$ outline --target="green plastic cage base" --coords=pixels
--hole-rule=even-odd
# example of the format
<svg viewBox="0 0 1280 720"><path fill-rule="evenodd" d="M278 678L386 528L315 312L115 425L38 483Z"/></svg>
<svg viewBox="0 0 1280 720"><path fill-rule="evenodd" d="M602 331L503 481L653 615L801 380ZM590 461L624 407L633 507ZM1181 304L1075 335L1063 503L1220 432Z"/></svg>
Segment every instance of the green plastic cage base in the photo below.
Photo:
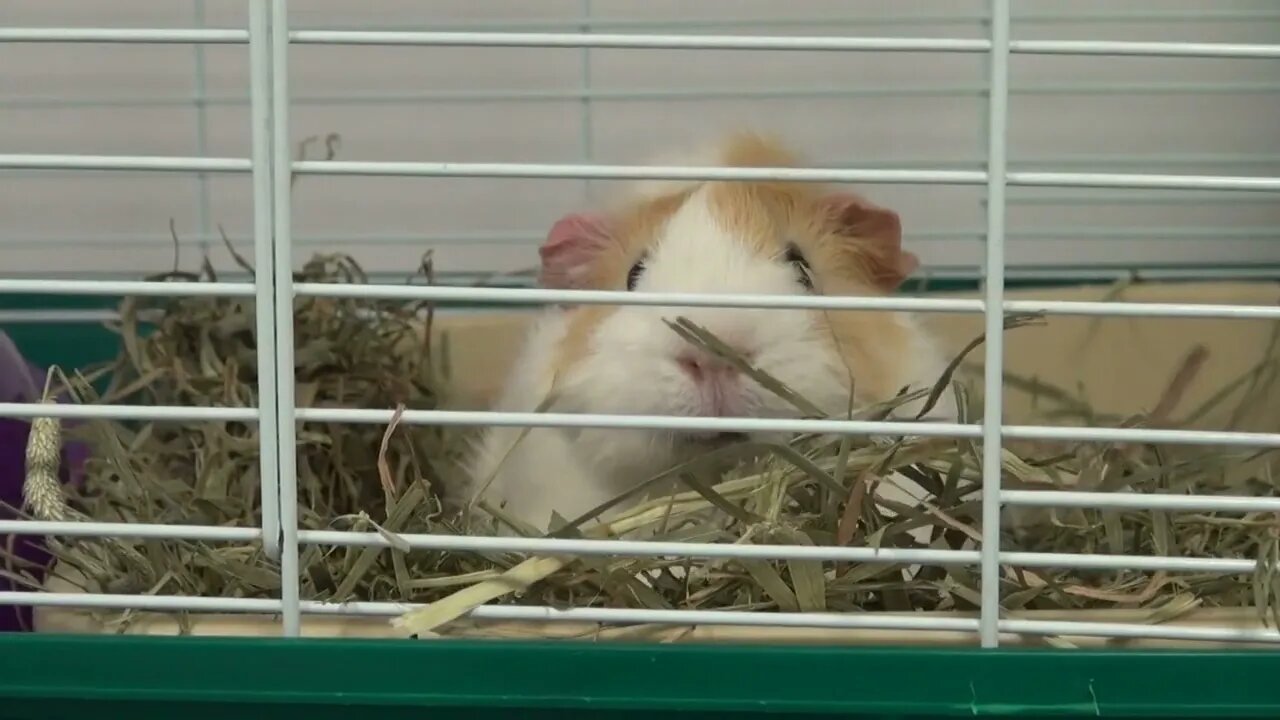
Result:
<svg viewBox="0 0 1280 720"><path fill-rule="evenodd" d="M277 718L542 717L649 717L656 713L691 718L760 715L802 717L1280 717L1280 652L1215 652L855 648L499 641L153 637L16 634L0 638L0 717L16 720L46 720L59 717L142 718L269 717Z"/></svg>

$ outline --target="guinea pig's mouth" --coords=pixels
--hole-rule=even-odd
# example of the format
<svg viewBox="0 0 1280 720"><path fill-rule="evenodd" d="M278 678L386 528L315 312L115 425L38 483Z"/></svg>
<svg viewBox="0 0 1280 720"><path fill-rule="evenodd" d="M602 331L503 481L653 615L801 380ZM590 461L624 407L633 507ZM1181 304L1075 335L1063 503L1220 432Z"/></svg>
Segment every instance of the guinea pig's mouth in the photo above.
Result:
<svg viewBox="0 0 1280 720"><path fill-rule="evenodd" d="M678 438L692 444L707 446L723 446L742 442L748 439L747 433L734 431L704 431L696 432L678 433Z"/></svg>

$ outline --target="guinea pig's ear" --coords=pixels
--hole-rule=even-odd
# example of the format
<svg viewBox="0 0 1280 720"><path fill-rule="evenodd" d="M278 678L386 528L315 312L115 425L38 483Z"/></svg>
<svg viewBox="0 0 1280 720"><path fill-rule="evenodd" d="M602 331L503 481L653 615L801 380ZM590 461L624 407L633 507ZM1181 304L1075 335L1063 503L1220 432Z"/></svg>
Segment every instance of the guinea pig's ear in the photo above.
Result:
<svg viewBox="0 0 1280 720"><path fill-rule="evenodd" d="M552 227L539 251L541 262L538 284L545 289L584 289L587 285L590 266L612 245L613 241L606 218L599 214L575 213L560 218Z"/></svg>
<svg viewBox="0 0 1280 720"><path fill-rule="evenodd" d="M821 205L828 218L834 233L850 242L863 272L878 289L887 292L897 289L920 264L914 253L903 251L901 246L902 232L900 218L895 211L877 205L853 193L834 193L822 198Z"/></svg>

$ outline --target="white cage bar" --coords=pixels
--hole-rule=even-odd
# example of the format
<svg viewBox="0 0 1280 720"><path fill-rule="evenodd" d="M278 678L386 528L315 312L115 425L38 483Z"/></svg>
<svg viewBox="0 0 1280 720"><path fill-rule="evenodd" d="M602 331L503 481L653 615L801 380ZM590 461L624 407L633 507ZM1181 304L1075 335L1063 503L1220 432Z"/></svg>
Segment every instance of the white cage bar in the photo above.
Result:
<svg viewBox="0 0 1280 720"><path fill-rule="evenodd" d="M275 406L278 450L279 522L282 533L280 569L282 587L283 631L286 636L297 636L300 631L300 582L297 513L295 389L294 359L292 229L291 187L292 181L289 117L288 48L288 14L285 0L272 0L270 16L270 67L272 83L271 106L272 191L271 202L274 226L273 250L274 286L273 296L276 364Z"/></svg>
<svg viewBox="0 0 1280 720"><path fill-rule="evenodd" d="M605 556L797 560L899 564L978 565L982 558L978 550L951 550L785 545L755 545L546 538L517 538L400 533L395 544L381 533L344 531L300 530L299 544L344 547L369 547L390 548L399 543L414 550L562 554L586 556ZM1051 567L1116 570L1120 569L1233 574L1255 572L1257 561L1238 559L1005 551L998 553L1002 564L1032 568ZM0 532L22 535L60 534L69 537L101 537L198 540L229 543L253 542L262 538L260 529L96 522L0 521ZM1241 509L1240 497L1186 496L1188 503L1162 509ZM1249 510L1261 511L1277 509L1275 502L1263 503ZM1144 509L1149 507L1137 499L1129 506ZM1081 501L1079 507L1096 507L1101 503ZM1038 502L1013 502L1006 499L1006 504L1038 505ZM1042 504L1053 505L1053 499Z"/></svg>
<svg viewBox="0 0 1280 720"><path fill-rule="evenodd" d="M269 410L259 413L259 437L274 440L260 443L260 464L262 520L262 540L265 554L273 560L280 560L282 539L280 503L279 412L277 405L277 346L272 329L275 323L274 275L267 271L274 267L274 206L269 200L273 194L271 168L271 49L269 40L270 14L263 3L254 3L249 9L250 44L251 124L252 176L254 199L254 265L258 270L254 279L255 321L260 337L271 337L272 342L257 344L258 406Z"/></svg>
<svg viewBox="0 0 1280 720"><path fill-rule="evenodd" d="M643 34L460 31L456 32L294 30L287 36L290 43L329 45L383 45L465 47L671 49L777 51L989 53L993 46L992 41L951 38L915 38L733 35ZM1021 54L1106 55L1219 58L1280 58L1280 45L1174 42L1146 42L1009 40L1006 51ZM247 44L249 32L231 29L4 28L0 28L0 42L113 43L174 43Z"/></svg>
<svg viewBox="0 0 1280 720"><path fill-rule="evenodd" d="M1006 633L1280 642L1280 632L1000 619L997 578L1001 566L1139 569L1232 574L1254 572L1254 560L1015 552L998 548L1001 506L1279 512L1280 498L1002 490L998 457L1004 438L1230 445L1280 448L1280 434L1003 425L1000 411L1003 312L1060 314L1280 319L1278 307L1021 301L1004 300L1006 188L1014 186L1280 192L1280 177L1008 171L1006 153L1008 99L1012 91L1009 85L1010 55L1045 54L1280 59L1280 45L1011 40L1009 0L990 0L989 39L616 34L594 32L609 21L590 18L588 0L577 32L289 30L285 0L250 0L248 29L0 28L0 42L215 44L248 44L251 72L252 158L0 154L0 169L253 173L255 277L251 283L159 283L76 280L0 279L0 292L34 294L232 296L256 299L260 408L0 405L0 416L261 422L263 527L230 528L0 520L0 533L259 542L282 564L279 600L0 592L0 605L16 605L280 613L285 635L298 635L301 614L397 615L414 605L368 602L325 604L299 598L298 545L391 547L380 533L299 530L296 515L296 423L301 422L386 423L391 410L296 408L293 393L293 299L298 296L365 297L530 304L563 303L860 309L985 313L987 413L980 425L873 422L421 411L404 412L405 424L715 429L970 437L983 439L983 542L978 550L926 550L414 535L399 536L413 549L661 557L743 558L980 565L982 606L978 618L933 618L891 614L761 613L485 606L471 613L477 618L637 623L950 630L978 634L984 647L995 647ZM289 155L289 44L410 46L671 49L781 51L983 53L989 57L988 85L975 88L929 90L987 95L987 155L983 170L880 168L707 168L590 165L589 144L578 164L413 162L292 161ZM513 289L292 283L290 184L294 173L361 176L534 178L587 180L654 178L973 185L987 190L983 300L687 295ZM597 99L584 59L581 101Z"/></svg>
<svg viewBox="0 0 1280 720"><path fill-rule="evenodd" d="M411 93L364 93L336 95L295 95L292 105L402 104L428 102L485 102L500 101L533 103L581 100L616 102L651 101L677 101L713 99L803 99L912 96L921 97L976 97L986 94L986 85L894 86L779 88L762 89L713 87L695 89L636 89L618 90L592 87L588 89L425 90ZM1206 83L1185 81L1148 84L1115 82L1099 83L1058 83L1030 86L1011 86L1009 95L1103 95L1270 94L1280 93L1280 82L1244 82ZM115 95L68 98L21 95L4 100L7 106L21 108L109 107L157 107L190 105L195 100L181 97ZM248 96L210 95L202 100L206 106L241 106L250 104ZM1125 159L1122 155L1117 158L1110 156L1088 159L1092 166ZM1058 159L1035 158L1037 162L1086 162L1074 156ZM1242 156L1224 156L1222 160L1248 162L1250 158Z"/></svg>
<svg viewBox="0 0 1280 720"><path fill-rule="evenodd" d="M982 529L980 587L980 642L983 647L998 646L999 594L1000 567L999 561L1001 517L1002 442L1004 342L1004 312L996 312L1004 303L1004 260L1007 169L1007 131L1010 31L1010 0L991 0L989 71L987 116L988 126L986 141L988 147L986 215L987 229L983 270L985 329L984 361L984 412L982 420Z"/></svg>

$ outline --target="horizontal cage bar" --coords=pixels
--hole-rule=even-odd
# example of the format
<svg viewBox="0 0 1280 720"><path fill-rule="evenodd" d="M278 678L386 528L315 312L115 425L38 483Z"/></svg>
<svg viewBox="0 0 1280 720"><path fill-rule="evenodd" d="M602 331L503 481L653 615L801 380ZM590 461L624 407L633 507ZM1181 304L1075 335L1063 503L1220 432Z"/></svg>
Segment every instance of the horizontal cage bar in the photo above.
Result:
<svg viewBox="0 0 1280 720"><path fill-rule="evenodd" d="M697 34L671 34L552 32L440 32L422 31L296 30L289 32L289 41L296 44L466 47L669 49L792 51L988 53L992 46L989 40L956 38L785 36ZM1033 40L1013 40L1008 45L1011 53L1031 54L1268 59L1280 58L1280 45L1216 43ZM248 43L248 31L234 29L67 28L0 28L0 42L169 44L176 43L239 44Z"/></svg>
<svg viewBox="0 0 1280 720"><path fill-rule="evenodd" d="M1031 281L1059 280L1084 281L1131 279L1136 281L1158 279L1180 280L1273 279L1280 275L1280 264L1264 263L1251 266L1239 266L1195 263L1168 265L1096 265L1052 264L1008 267L1006 276L1012 279ZM55 322L91 321L119 318L118 312L105 309L29 310L0 310L4 322L32 322L42 317ZM935 265L921 271L916 279L927 286L929 282L958 280L969 282L981 280L981 268L975 265ZM441 287L473 287L494 280L491 274L470 272L442 273L436 278ZM127 273L81 271L68 273L68 279L75 282L117 282L114 278ZM528 289L534 277L529 270L498 275L511 283L506 285L490 285L490 287ZM402 278L394 273L370 273L371 288L391 284ZM453 307L446 305L435 308L437 312L450 314L484 312L483 302L477 307ZM1258 306L1206 305L1193 304L1196 312L1209 311L1222 307L1262 307ZM1060 314L1089 314L1094 312L1092 306L1081 309L1070 306ZM243 283L243 273L226 272L222 277ZM19 279L31 273L14 273ZM1146 306L1150 303L1120 303ZM1122 315L1127 311L1122 308L1115 313Z"/></svg>
<svg viewBox="0 0 1280 720"><path fill-rule="evenodd" d="M0 534L31 535L56 535L68 537L159 539L168 540L199 540L215 542L253 542L262 540L262 529L254 527L239 527L86 521L0 520Z"/></svg>
<svg viewBox="0 0 1280 720"><path fill-rule="evenodd" d="M851 183L977 185L987 182L985 171L940 170L801 168L746 168L525 163L397 162L387 161L294 161L293 171L300 174L375 176L640 180L843 182ZM1280 192L1280 177L1220 176L1047 172L1009 172L1007 178L1009 185L1052 187ZM113 170L209 172L248 172L252 164L245 159L124 156L58 155L0 155L0 169L47 170Z"/></svg>
<svg viewBox="0 0 1280 720"><path fill-rule="evenodd" d="M255 293L254 285L247 283L218 282L154 281L76 280L0 278L0 293L32 295L64 295L68 294L121 296L207 297L211 296L234 297L253 297Z"/></svg>
<svg viewBox="0 0 1280 720"><path fill-rule="evenodd" d="M932 170L806 168L743 168L576 164L352 161L300 161L293 163L294 172L302 174L365 176L449 177L553 179L740 181L849 182L917 184L971 185L985 183L985 173L978 171Z"/></svg>
<svg viewBox="0 0 1280 720"><path fill-rule="evenodd" d="M1095 492L1040 490L1007 490L1002 492L1002 500L1006 505L1032 507L1062 507L1096 509L1130 509L1217 512L1280 512L1280 498L1269 497L1187 495L1114 492L1099 493Z"/></svg>
<svg viewBox="0 0 1280 720"><path fill-rule="evenodd" d="M941 629L968 631L976 628L976 621L962 618L939 618L871 613L761 613L718 611L690 611L622 610L591 608L559 609L533 606L481 606L468 613L469 617L481 619L511 619L617 623L700 624L755 626L838 628L864 628L936 630ZM199 612L280 613L283 603L274 599L210 598L178 596L0 592L0 606L21 604L34 606L112 609L133 609L166 612L186 610ZM419 606L407 603L369 602L328 603L302 600L299 604L302 613L353 616L395 616Z"/></svg>
<svg viewBox="0 0 1280 720"><path fill-rule="evenodd" d="M1035 172L1018 171L1008 173L1007 180L1012 185L1035 187L1145 189L1190 190L1228 190L1274 192L1280 191L1280 177L1219 176L1091 173Z"/></svg>
<svg viewBox="0 0 1280 720"><path fill-rule="evenodd" d="M474 47L666 49L793 51L958 52L962 53L985 52L990 49L990 41L974 39L795 36L581 33L345 31L322 30L295 30L290 32L290 42L300 44L345 45L385 45Z"/></svg>
<svg viewBox="0 0 1280 720"><path fill-rule="evenodd" d="M821 296L816 295L794 296L735 294L657 293L527 288L385 285L359 285L340 283L297 283L294 290L301 296L359 298L433 300L445 302L484 302L525 305L558 304L682 307L730 307L764 309L884 310L888 311L978 313L985 311L980 299L949 299L902 297ZM1004 312L1040 312L1057 315L1108 316L1186 317L1234 319L1280 319L1280 307L1218 304L1057 301L1029 301L1004 301Z"/></svg>
<svg viewBox="0 0 1280 720"><path fill-rule="evenodd" d="M235 598L217 598L213 597L111 594L67 592L44 592L0 591L0 606L14 606L120 609L135 609L148 611L169 612L174 611L252 613L279 613L283 607L279 599Z"/></svg>
<svg viewBox="0 0 1280 720"><path fill-rule="evenodd" d="M976 565L981 558L978 550L953 550L827 546L639 541L604 539L519 538L490 536L395 533L396 543L381 533L319 530L299 530L298 541L303 544L343 547L367 547L390 548L402 545L418 551L487 552L599 557L807 560L868 563L938 565ZM1233 574L1254 573L1257 561L1245 559L1000 551L1000 564L1032 568L1070 568L1100 570L1136 570ZM191 540L230 543L256 542L262 538L260 529L201 526L66 521L62 522L11 520L0 521L0 533L23 535L59 535L69 537L104 537Z"/></svg>
<svg viewBox="0 0 1280 720"><path fill-rule="evenodd" d="M1015 619L1003 619L998 623L1003 632L1046 636L1077 636L1200 641L1218 641L1250 643L1280 643L1280 632L1270 629L1173 626L1150 624L1085 622L1077 621L1046 621Z"/></svg>
<svg viewBox="0 0 1280 720"><path fill-rule="evenodd" d="M678 21L647 20L638 18L582 17L563 20L515 18L468 22L445 22L414 29L411 25L346 27L342 30L381 31L427 30L457 32L498 32L567 31L588 28L594 30L646 29L651 31L702 28L773 29L791 27L866 27L932 25L983 25L991 21L987 14L949 13L872 16L868 17L824 17L820 19L799 17L758 19L750 18L683 18ZM1280 13L1264 11L1207 9L1199 11L1174 10L1060 13L1044 12L1017 13L1011 17L1014 24L1098 24L1162 22L1229 23L1266 22L1280 19ZM58 28L24 28L24 34L41 37ZM72 29L79 33L113 32L113 29ZM166 28L141 32L170 33ZM314 30L337 30L341 28L318 27ZM223 30L219 33L244 32L239 30ZM205 32L201 30L183 30L182 32ZM236 42L247 42L247 35ZM217 42L212 38L201 42Z"/></svg>
<svg viewBox="0 0 1280 720"><path fill-rule="evenodd" d="M9 27L0 27L0 43L10 42L35 43L94 43L153 44L246 44L250 35L247 30L239 29L183 28L135 28Z"/></svg>
<svg viewBox="0 0 1280 720"><path fill-rule="evenodd" d="M1250 227L1229 226L1135 227L1051 227L1033 230L1011 230L1006 234L1011 238L1026 241L1061 240L1096 240L1139 239L1172 241L1219 240L1280 240L1280 227L1258 225ZM403 245L539 245L546 236L533 230L526 232L455 232L408 234L358 233L300 235L292 238L295 247L349 243ZM110 235L40 236L9 236L0 241L9 247L59 245L163 246L170 249L174 243L172 235L131 233ZM983 229L922 229L904 232L904 242L948 243L958 241L981 241L985 236ZM221 241L221 235L193 233L178 238L180 245L199 245ZM950 266L932 265L917 269L918 277L936 276L940 272L952 270ZM1011 275L1038 267L1034 265L1006 265L1006 272ZM1096 267L1078 266L1075 272L1098 272ZM1250 196L1257 200L1270 200L1266 197ZM1199 201L1180 201L1185 205Z"/></svg>
<svg viewBox="0 0 1280 720"><path fill-rule="evenodd" d="M250 407L209 407L173 406L49 404L37 403L0 403L0 418L38 418L135 420L159 422L221 421L226 422L255 422L260 418L259 409Z"/></svg>
<svg viewBox="0 0 1280 720"><path fill-rule="evenodd" d="M1162 317L1240 319L1280 319L1280 307L1270 306L1253 306L1222 304L1168 303L1125 302L1055 301L1019 300L1005 302L1003 306L1005 312L1042 312L1049 315L1065 315L1111 317Z"/></svg>
<svg viewBox="0 0 1280 720"><path fill-rule="evenodd" d="M597 102L697 101L731 99L791 99L869 97L970 97L977 99L986 95L985 86L960 85L919 86L892 85L853 87L704 88L678 89L651 88L645 89L571 88L562 89L426 90L420 92L337 95L300 95L290 99L293 106L317 105L400 104L426 103L561 102L589 100ZM1034 86L1016 86L1010 89L1010 95L1105 95L1268 94L1280 93L1280 83L1243 81L1214 83L1189 81L1157 83L1050 83ZM73 98L23 95L6 97L2 102L5 107L21 109L59 107L162 107L199 105L212 106L245 106L249 104L248 96L216 95L204 96L85 96Z"/></svg>
<svg viewBox="0 0 1280 720"><path fill-rule="evenodd" d="M547 178L563 179L772 181L908 184L977 185L987 183L986 173L979 171L875 169L674 167L625 165L588 165L521 163L499 163L315 161L294 162L294 172L305 174L384 176ZM1011 172L1006 176L1009 185L1092 188L1280 191L1280 178L1263 177L1041 172Z"/></svg>
<svg viewBox="0 0 1280 720"><path fill-rule="evenodd" d="M976 632L978 621L972 618L883 613L761 613L726 611L637 610L606 608L559 608L509 605L485 605L466 613L469 618L485 620L572 622L609 624L706 625L805 628L881 629L886 630ZM270 599L218 598L103 594L0 592L0 605L142 610L164 612L184 611L277 614L283 609L281 601ZM1272 643L1280 642L1280 632L1269 629L1208 628L1121 623L1001 619L998 626L1003 633L1058 636L1085 636ZM394 617L421 606L407 603L373 602L329 603L301 601L298 608L305 614Z"/></svg>
<svg viewBox="0 0 1280 720"><path fill-rule="evenodd" d="M200 172L249 172L252 168L251 160L235 158L168 157L164 156L113 156L34 154L0 154L0 169L25 170L96 170L129 171Z"/></svg>
<svg viewBox="0 0 1280 720"><path fill-rule="evenodd" d="M411 425L592 428L740 432L775 432L972 438L981 436L982 426L970 424L803 419L773 419L746 417L688 417L649 415L606 415L583 413L539 413L443 410L407 410L401 413L401 422ZM1121 442L1190 445L1220 445L1236 447L1280 447L1280 434L1222 431L1004 425L1003 438L1090 442ZM109 405L70 405L27 403L0 403L0 417L104 418L161 421L210 421L253 422L259 417L257 408ZM392 420L393 410L344 408L297 408L296 419L305 422L385 424Z"/></svg>
<svg viewBox="0 0 1280 720"><path fill-rule="evenodd" d="M504 18L485 20L433 23L429 26L415 27L410 24L392 28L385 26L334 27L317 29L491 31L572 30L580 28L607 29L767 28L772 29L792 27L849 27L927 25L964 25L981 26L990 22L990 15L982 13L939 13L935 14L892 14L855 17L688 18L672 21L592 16L562 20L552 19ZM1013 24L1093 24L1171 22L1214 22L1237 23L1280 20L1280 13L1257 10L1206 9L1194 11L1181 10L1119 11L1058 13L1048 12L1017 12L1010 17Z"/></svg>
<svg viewBox="0 0 1280 720"><path fill-rule="evenodd" d="M553 47L576 48L679 49L944 52L989 52L992 42L984 39L756 36L577 33L514 33L296 30L290 33L291 42L307 44L459 46L478 47ZM1009 42L1009 52L1036 54L1165 56L1169 57L1280 58L1280 45L1208 43L1025 40Z"/></svg>
<svg viewBox="0 0 1280 720"><path fill-rule="evenodd" d="M1082 55L1219 58L1250 59L1254 58L1271 59L1280 58L1280 45L1177 42L1066 41L1050 40L1012 40L1010 44L1010 52L1026 54Z"/></svg>
<svg viewBox="0 0 1280 720"><path fill-rule="evenodd" d="M1245 559L1162 556L1121 555L1011 551L999 551L998 556L1000 564L1028 568L1044 568L1067 569L1183 572L1195 573L1248 574L1257 571L1257 561Z"/></svg>
<svg viewBox="0 0 1280 720"><path fill-rule="evenodd" d="M481 411L407 410L400 414L401 422L413 425L455 425L533 427L704 430L726 432L783 432L936 437L981 437L981 425L969 424L798 419L730 418L704 418L646 415L604 415L561 413L528 413ZM1216 431L1004 425L1002 435L1007 438L1091 442L1116 442L1184 444L1189 445L1217 444L1242 447L1280 447L1280 434ZM309 422L389 423L394 413L390 410L319 408L299 408L297 419Z"/></svg>
<svg viewBox="0 0 1280 720"><path fill-rule="evenodd" d="M299 296L360 298L434 300L448 302L490 302L506 304L553 304L557 303L652 306L706 307L844 309L955 312L982 312L982 301L918 298L832 296L801 296L665 293L636 293L615 291L555 290L536 288L484 288L449 286L359 285L333 283L296 283L295 291Z"/></svg>

